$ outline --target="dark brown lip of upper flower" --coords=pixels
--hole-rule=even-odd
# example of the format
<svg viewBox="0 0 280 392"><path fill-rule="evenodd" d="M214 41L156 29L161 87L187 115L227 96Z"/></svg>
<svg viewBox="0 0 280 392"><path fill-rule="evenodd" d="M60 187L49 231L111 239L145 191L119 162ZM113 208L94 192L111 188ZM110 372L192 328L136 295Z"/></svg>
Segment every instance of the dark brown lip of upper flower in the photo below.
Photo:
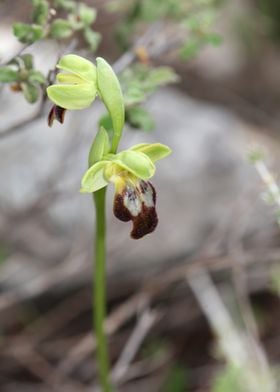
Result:
<svg viewBox="0 0 280 392"><path fill-rule="evenodd" d="M120 220L126 222L131 220L133 224L132 230L130 234L133 239L139 239L150 233L154 231L157 226L158 222L157 212L155 208L156 200L156 192L152 184L148 182L141 181L138 190L143 194L151 189L154 206L147 206L142 200L141 205L141 210L137 216L133 216L129 210L124 204L124 197L127 190L124 188L123 192L115 195L114 206L114 215ZM135 197L137 197L137 192L135 192Z"/></svg>
<svg viewBox="0 0 280 392"><path fill-rule="evenodd" d="M57 105L53 105L49 113L48 118L48 124L50 128L53 124L54 120L56 120L62 124L63 124L65 116L66 109L63 108Z"/></svg>

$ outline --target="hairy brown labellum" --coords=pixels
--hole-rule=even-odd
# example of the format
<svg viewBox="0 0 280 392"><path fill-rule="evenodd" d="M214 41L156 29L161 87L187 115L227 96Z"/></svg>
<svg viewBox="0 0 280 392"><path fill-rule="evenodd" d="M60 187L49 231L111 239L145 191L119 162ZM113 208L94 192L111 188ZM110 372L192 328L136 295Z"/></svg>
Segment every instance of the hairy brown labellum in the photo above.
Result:
<svg viewBox="0 0 280 392"><path fill-rule="evenodd" d="M116 193L114 203L114 215L122 221L126 222L131 220L133 223L133 228L131 232L131 237L135 239L139 239L149 233L154 231L158 223L158 219L155 207L156 201L156 193L152 184L141 180L134 186L130 184L126 184L122 189L120 193Z"/></svg>
<svg viewBox="0 0 280 392"><path fill-rule="evenodd" d="M53 124L54 120L56 120L62 124L64 121L64 120L66 109L63 108L57 105L53 105L53 106L50 111L48 117L48 125L51 127Z"/></svg>

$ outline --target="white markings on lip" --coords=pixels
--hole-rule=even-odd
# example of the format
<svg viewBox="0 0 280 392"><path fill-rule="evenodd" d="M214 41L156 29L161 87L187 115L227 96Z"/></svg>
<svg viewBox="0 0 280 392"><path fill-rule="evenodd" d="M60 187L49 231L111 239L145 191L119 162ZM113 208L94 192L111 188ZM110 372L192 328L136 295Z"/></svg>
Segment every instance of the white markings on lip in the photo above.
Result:
<svg viewBox="0 0 280 392"><path fill-rule="evenodd" d="M121 192L115 194L114 209L114 213L117 218L125 222L132 220L133 224L133 228L131 232L131 237L135 239L141 238L147 234L153 232L157 226L158 220L155 207L156 199L156 193L154 188L151 183L142 180L132 183L126 183Z"/></svg>

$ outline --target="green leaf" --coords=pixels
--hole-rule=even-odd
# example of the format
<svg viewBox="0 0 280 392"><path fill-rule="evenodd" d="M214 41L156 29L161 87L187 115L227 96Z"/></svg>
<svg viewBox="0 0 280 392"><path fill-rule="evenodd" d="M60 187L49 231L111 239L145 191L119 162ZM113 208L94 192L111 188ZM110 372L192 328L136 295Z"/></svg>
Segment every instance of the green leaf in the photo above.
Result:
<svg viewBox="0 0 280 392"><path fill-rule="evenodd" d="M91 147L91 149L89 155L89 165L91 166L102 159L104 155L108 153L110 148L109 139L107 132L103 127L101 127L98 132Z"/></svg>
<svg viewBox="0 0 280 392"><path fill-rule="evenodd" d="M13 26L13 32L20 42L29 44L41 39L44 37L44 31L42 27L42 26L34 24L31 25L22 23L15 23Z"/></svg>
<svg viewBox="0 0 280 392"><path fill-rule="evenodd" d="M206 35L205 40L206 42L213 45L214 46L220 46L223 41L222 37L220 37L222 36L216 33L211 33Z"/></svg>
<svg viewBox="0 0 280 392"><path fill-rule="evenodd" d="M168 156L172 152L170 148L168 146L158 143L149 144L147 143L142 143L136 145L129 149L132 151L136 151L141 152L148 156L152 162L155 162L164 158Z"/></svg>
<svg viewBox="0 0 280 392"><path fill-rule="evenodd" d="M85 26L89 26L90 25L95 21L97 12L96 11L95 9L84 4L80 4L79 9L79 17Z"/></svg>
<svg viewBox="0 0 280 392"><path fill-rule="evenodd" d="M49 13L49 9L48 2L45 0L34 0L32 1L34 9L33 10L32 19L33 23L41 25L43 25L47 23Z"/></svg>
<svg viewBox="0 0 280 392"><path fill-rule="evenodd" d="M70 22L66 20L62 19L56 19L51 25L50 29L50 33L51 37L57 39L61 39L70 37L73 33L72 27Z"/></svg>
<svg viewBox="0 0 280 392"><path fill-rule="evenodd" d="M90 61L80 56L72 54L70 54L62 57L59 62L57 66L57 68L61 69L68 72L73 73L79 76L84 80L96 83L97 75L97 73L95 65Z"/></svg>
<svg viewBox="0 0 280 392"><path fill-rule="evenodd" d="M149 80L149 83L154 87L163 86L172 83L178 82L179 78L172 68L164 66L160 67L156 67L151 69L148 76Z"/></svg>
<svg viewBox="0 0 280 392"><path fill-rule="evenodd" d="M243 376L242 372L246 369L243 369L228 365L224 370L224 371L219 374L214 381L214 384L211 390L213 392L240 392L244 391L244 387L242 382Z"/></svg>
<svg viewBox="0 0 280 392"><path fill-rule="evenodd" d="M28 81L34 84L44 84L46 83L46 79L44 75L39 71L33 70L32 69L29 73L28 77Z"/></svg>
<svg viewBox="0 0 280 392"><path fill-rule="evenodd" d="M33 67L33 56L30 54L24 54L20 56L19 56L22 60L26 69L29 70L31 70Z"/></svg>
<svg viewBox="0 0 280 392"><path fill-rule="evenodd" d="M108 185L108 181L104 178L104 169L105 167L108 163L108 161L101 161L96 163L87 170L82 179L82 184L81 191L79 192L86 193L92 193Z"/></svg>
<svg viewBox="0 0 280 392"><path fill-rule="evenodd" d="M131 107L126 110L126 122L132 127L137 129L141 129L145 131L150 131L154 129L155 125L154 121L150 114L144 108L138 107Z"/></svg>
<svg viewBox="0 0 280 392"><path fill-rule="evenodd" d="M120 79L121 83L124 93L125 105L130 106L144 102L149 94L153 93L158 87L163 86L167 84L177 82L179 78L177 74L171 68L167 67L159 67L153 68L149 66L138 63L126 69L121 75Z"/></svg>
<svg viewBox="0 0 280 392"><path fill-rule="evenodd" d="M7 66L3 67L0 67L0 82L5 83L9 83L17 81L20 79L19 76L18 71L14 70L11 68Z"/></svg>
<svg viewBox="0 0 280 392"><path fill-rule="evenodd" d="M165 380L164 387L161 392L182 392L186 390L187 378L187 372L185 368L181 365L176 365L172 367L168 373L167 379Z"/></svg>
<svg viewBox="0 0 280 392"><path fill-rule="evenodd" d="M146 100L146 93L136 86L131 85L124 93L125 106L131 106L142 103Z"/></svg>
<svg viewBox="0 0 280 392"><path fill-rule="evenodd" d="M76 31L82 30L84 28L84 24L83 23L77 15L75 10L75 13L71 14L68 15L68 20L73 30Z"/></svg>
<svg viewBox="0 0 280 392"><path fill-rule="evenodd" d="M74 12L76 8L76 2L72 0L54 0L54 6L57 8L61 8L69 12Z"/></svg>
<svg viewBox="0 0 280 392"><path fill-rule="evenodd" d="M38 88L35 86L31 84L26 83L22 83L21 85L25 99L30 103L34 103L38 100L39 94Z"/></svg>
<svg viewBox="0 0 280 392"><path fill-rule="evenodd" d="M121 135L124 124L124 102L120 85L118 79L110 65L102 58L96 58L97 66L97 82L98 92L108 111L112 119L113 126L115 134L115 140L117 140ZM116 145L111 148L115 149Z"/></svg>
<svg viewBox="0 0 280 392"><path fill-rule="evenodd" d="M94 100L96 96L96 86L92 83L82 83L84 84L68 85L54 85L47 88L47 93L50 99L57 105L63 108L71 110L78 110L88 108Z"/></svg>
<svg viewBox="0 0 280 392"><path fill-rule="evenodd" d="M155 171L155 167L153 163L149 157L143 153L136 151L128 150L119 153L112 158L112 161L116 163L123 168L127 170L139 178L146 180L150 178L154 175Z"/></svg>
<svg viewBox="0 0 280 392"><path fill-rule="evenodd" d="M251 150L248 152L248 159L252 164L256 164L257 162L262 161L265 159L265 155L264 151L260 148L256 148Z"/></svg>
<svg viewBox="0 0 280 392"><path fill-rule="evenodd" d="M86 41L90 47L91 51L95 52L101 40L101 35L97 32L93 31L89 28L86 28L84 31L84 37Z"/></svg>
<svg viewBox="0 0 280 392"><path fill-rule="evenodd" d="M196 40L191 40L183 46L181 50L181 54L182 58L186 60L194 57L199 51L201 47L201 42Z"/></svg>

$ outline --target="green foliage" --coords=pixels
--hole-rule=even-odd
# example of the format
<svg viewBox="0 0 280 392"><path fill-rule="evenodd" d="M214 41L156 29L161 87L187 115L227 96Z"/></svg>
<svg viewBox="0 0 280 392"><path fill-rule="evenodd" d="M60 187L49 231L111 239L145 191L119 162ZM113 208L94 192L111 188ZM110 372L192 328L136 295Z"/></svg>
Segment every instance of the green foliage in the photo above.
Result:
<svg viewBox="0 0 280 392"><path fill-rule="evenodd" d="M25 98L29 103L35 103L38 99L40 95L41 86L46 85L46 80L43 74L33 68L33 59L32 55L28 54L23 54L23 55L15 57L8 65L0 68L0 82L5 83L12 83L12 87L14 91L22 91Z"/></svg>
<svg viewBox="0 0 280 392"><path fill-rule="evenodd" d="M94 31L89 28L86 27L83 31L85 41L86 41L89 46L90 50L94 53L97 49L101 40L101 35L97 32Z"/></svg>
<svg viewBox="0 0 280 392"><path fill-rule="evenodd" d="M263 161L265 157L265 155L261 148L254 148L256 149L251 149L248 153L248 160L253 164L257 163L259 161Z"/></svg>
<svg viewBox="0 0 280 392"><path fill-rule="evenodd" d="M35 24L44 25L46 24L48 19L49 13L49 5L47 1L45 0L32 0L33 7L32 20Z"/></svg>
<svg viewBox="0 0 280 392"><path fill-rule="evenodd" d="M81 21L85 27L89 26L95 21L96 17L97 14L95 9L88 6L82 3L78 9L78 16Z"/></svg>
<svg viewBox="0 0 280 392"><path fill-rule="evenodd" d="M127 49L130 45L131 39L137 31L138 27L143 25L143 23L149 24L156 21L161 20L169 21L172 24L176 23L177 28L181 29L185 32L186 40L181 43L181 49L182 57L187 59L196 55L201 48L207 44L217 45L221 43L221 39L218 34L212 31L212 27L217 17L217 7L222 2L215 0L191 0L187 1L169 0L135 0L128 2L124 0L116 0L115 2L108 5L109 10L113 12L123 12L125 20L118 29L117 34L117 38L122 48Z"/></svg>
<svg viewBox="0 0 280 392"><path fill-rule="evenodd" d="M73 33L73 30L70 22L66 20L62 19L57 19L51 24L50 29L50 35L52 38L59 39L69 38Z"/></svg>
<svg viewBox="0 0 280 392"><path fill-rule="evenodd" d="M54 7L60 9L62 9L68 12L74 12L76 8L76 2L73 0L54 0Z"/></svg>
<svg viewBox="0 0 280 392"><path fill-rule="evenodd" d="M15 23L13 26L13 32L20 42L28 44L30 44L43 38L44 36L44 30L42 26L34 24L31 25L23 23Z"/></svg>
<svg viewBox="0 0 280 392"><path fill-rule="evenodd" d="M39 95L39 91L37 87L34 84L30 83L22 83L21 86L24 96L29 103L35 103L38 99Z"/></svg>
<svg viewBox="0 0 280 392"><path fill-rule="evenodd" d="M280 40L280 5L279 0L257 0L257 3L262 14L265 15L265 22L267 26L267 29L271 37L275 39L275 40L279 42Z"/></svg>
<svg viewBox="0 0 280 392"><path fill-rule="evenodd" d="M137 129L141 129L145 131L151 131L155 128L155 124L153 119L149 112L148 112L143 108L139 106L134 106L134 107L127 108L125 117L126 119L126 123L131 127Z"/></svg>
<svg viewBox="0 0 280 392"><path fill-rule="evenodd" d="M182 366L178 365L174 365L170 370L167 376L167 378L161 391L162 392L184 392L186 389L187 379L186 375L187 375L186 369Z"/></svg>
<svg viewBox="0 0 280 392"><path fill-rule="evenodd" d="M19 80L19 75L17 71L8 66L5 66L0 68L0 82L4 83L8 83L15 82Z"/></svg>
<svg viewBox="0 0 280 392"><path fill-rule="evenodd" d="M0 267L4 264L8 257L10 252L8 248L4 243L0 243Z"/></svg>
<svg viewBox="0 0 280 392"><path fill-rule="evenodd" d="M67 0L54 0L52 5L66 15L64 17L56 17L50 14L49 2L46 0L32 0L33 9L30 24L24 23L15 23L13 26L13 32L20 42L27 44L31 44L37 41L45 38L62 39L67 39L77 32L82 32L87 45L92 52L96 51L97 48L101 39L100 34L94 31L91 26L95 21L97 12L95 8L90 7L83 3L76 3L75 1Z"/></svg>
<svg viewBox="0 0 280 392"><path fill-rule="evenodd" d="M214 382L212 387L211 392L245 392L245 391L242 384L241 379L242 370L238 368L231 366L227 366L216 378Z"/></svg>
<svg viewBox="0 0 280 392"><path fill-rule="evenodd" d="M279 297L280 295L280 268L279 266L275 266L271 269L270 273L271 279L271 288Z"/></svg>
<svg viewBox="0 0 280 392"><path fill-rule="evenodd" d="M120 76L120 82L123 90L125 106L127 107L135 105L142 103L146 100L149 95L156 91L156 89L167 84L173 83L178 81L178 77L172 69L168 67L157 67L153 68L147 65L137 63L126 69Z"/></svg>

